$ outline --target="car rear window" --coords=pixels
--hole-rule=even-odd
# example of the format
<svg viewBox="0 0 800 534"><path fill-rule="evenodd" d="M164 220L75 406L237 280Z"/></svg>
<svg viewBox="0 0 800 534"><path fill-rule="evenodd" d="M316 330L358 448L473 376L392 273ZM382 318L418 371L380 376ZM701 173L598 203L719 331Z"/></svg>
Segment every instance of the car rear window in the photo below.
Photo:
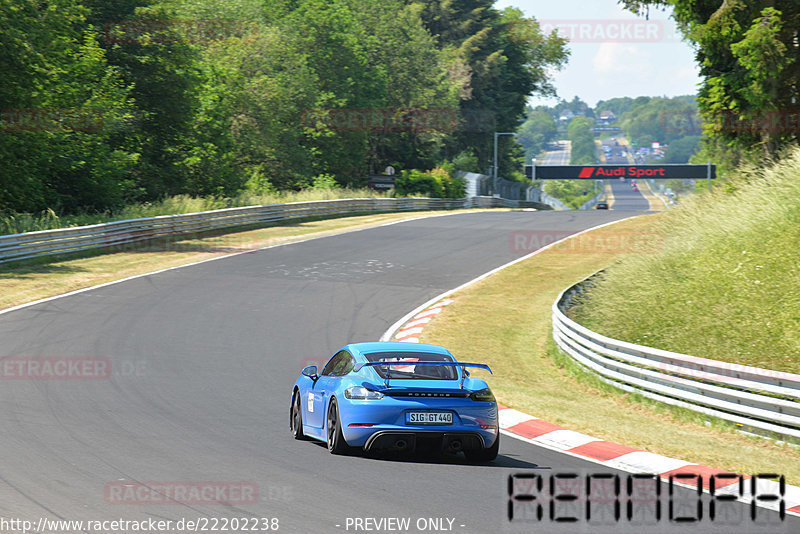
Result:
<svg viewBox="0 0 800 534"><path fill-rule="evenodd" d="M380 361L386 361L399 362L396 364L372 367L381 378L400 379L457 380L458 376L456 367L450 366L426 365L413 365L417 361L433 361L454 362L453 358L449 355L433 353L407 352L377 352L366 354L367 360L371 362Z"/></svg>

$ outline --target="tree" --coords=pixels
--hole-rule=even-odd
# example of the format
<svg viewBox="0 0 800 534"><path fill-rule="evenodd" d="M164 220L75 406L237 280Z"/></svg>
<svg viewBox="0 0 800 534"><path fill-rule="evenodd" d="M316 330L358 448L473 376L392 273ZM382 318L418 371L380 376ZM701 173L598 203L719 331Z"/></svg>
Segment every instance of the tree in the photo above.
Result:
<svg viewBox="0 0 800 534"><path fill-rule="evenodd" d="M759 148L762 155L770 157L778 153L782 147L797 140L797 130L783 122L794 117L800 81L800 48L797 44L797 29L800 25L800 4L795 0L728 0L724 2L688 0L620 0L630 11L646 14L650 8L660 9L673 8L673 15L684 35L696 47L696 59L704 79L698 99L706 133L742 155L749 153L754 145Z"/></svg>
<svg viewBox="0 0 800 534"><path fill-rule="evenodd" d="M613 98L606 101L599 101L594 110L595 115L599 116L600 113L604 111L612 111L616 117L619 118L633 106L633 99L629 97L619 97L617 98Z"/></svg>
<svg viewBox="0 0 800 534"><path fill-rule="evenodd" d="M693 155L697 152L701 137L699 136L685 136L670 143L665 153L663 163L670 164L681 164L688 163Z"/></svg>
<svg viewBox="0 0 800 534"><path fill-rule="evenodd" d="M517 140L524 148L526 162L530 162L530 160L546 149L548 143L554 139L557 134L557 125L551 114L545 108L538 108L535 110L530 110L527 120L521 125L518 131Z"/></svg>
<svg viewBox="0 0 800 534"><path fill-rule="evenodd" d="M0 124L0 160L4 169L0 176L0 211L38 211L50 208L73 211L85 209L100 210L121 205L133 188L127 174L138 156L124 135L125 124L131 119L132 105L129 86L124 83L120 71L108 62L105 52L99 45L97 35L86 23L88 12L80 3L70 0L55 0L45 3L28 0L0 3L0 48L3 52L0 56L0 108L3 112Z"/></svg>
<svg viewBox="0 0 800 534"><path fill-rule="evenodd" d="M571 142L570 165L590 165L596 163L596 146L594 142L594 135L592 129L593 123L590 119L583 117L579 117L572 120L568 127L568 138Z"/></svg>
<svg viewBox="0 0 800 534"><path fill-rule="evenodd" d="M535 19L526 19L520 10L511 7L499 12L493 6L495 0L468 0L456 2L449 0L434 0L427 2L410 2L418 6L425 26L434 37L439 48L453 54L458 70L467 73L460 91L460 111L463 125L446 143L446 150L451 153L457 153L467 148L474 148L480 162L488 167L493 149L493 131L514 132L523 120L527 98L533 94L555 94L550 82L549 71L563 67L568 57L566 41L555 33L544 35ZM499 144L499 165L501 174L508 174L522 165L516 143L504 139Z"/></svg>
<svg viewBox="0 0 800 534"><path fill-rule="evenodd" d="M622 115L619 122L620 126L631 140L639 146L647 146L656 141L665 144L670 144L674 141L688 135L699 135L699 128L698 107L694 96L681 96L672 98L654 97L640 97L634 100L629 110Z"/></svg>

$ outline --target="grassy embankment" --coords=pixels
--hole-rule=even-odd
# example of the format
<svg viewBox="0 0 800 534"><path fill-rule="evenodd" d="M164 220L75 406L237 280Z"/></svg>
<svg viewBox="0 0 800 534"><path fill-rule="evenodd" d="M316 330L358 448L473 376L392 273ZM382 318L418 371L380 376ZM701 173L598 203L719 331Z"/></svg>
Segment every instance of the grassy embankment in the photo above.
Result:
<svg viewBox="0 0 800 534"><path fill-rule="evenodd" d="M722 186L710 196L694 198L675 210L628 220L584 236L578 244L543 252L453 295L455 299L426 329L421 341L446 345L463 359L490 363L495 373L489 379L501 403L577 431L652 452L742 473L783 472L790 483L800 484L800 453L792 446L738 433L733 426L690 411L666 406L618 390L600 381L559 352L552 341L550 308L559 291L599 269L608 269L606 280L581 310L579 320L596 330L613 337L697 355L797 372L800 323L800 271L794 250L800 239L800 155L759 177L751 173L748 182L738 181L736 192L724 192ZM659 232L665 244L660 253L604 252L596 244L618 232Z"/></svg>
<svg viewBox="0 0 800 534"><path fill-rule="evenodd" d="M743 177L717 187L709 194L687 197L680 207L667 211L654 226L655 231L669 236L661 253L653 255L629 255L607 269L604 280L591 291L583 304L575 310L577 319L590 328L616 338L678 352L800 374L800 259L797 248L800 241L800 150L781 163L762 171L750 171Z"/></svg>

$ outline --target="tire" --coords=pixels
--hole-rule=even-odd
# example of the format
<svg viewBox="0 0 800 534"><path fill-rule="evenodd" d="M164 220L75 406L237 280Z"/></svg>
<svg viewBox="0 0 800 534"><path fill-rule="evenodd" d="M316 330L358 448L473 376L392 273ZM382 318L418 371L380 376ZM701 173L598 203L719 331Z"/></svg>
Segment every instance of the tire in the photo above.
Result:
<svg viewBox="0 0 800 534"><path fill-rule="evenodd" d="M498 431L498 434L493 445L488 448L484 448L479 450L465 451L465 455L468 461L483 463L487 463L495 460L498 455L499 451L500 434Z"/></svg>
<svg viewBox="0 0 800 534"><path fill-rule="evenodd" d="M290 429L295 440L304 440L305 436L303 430L301 401L299 391L295 391L293 396L292 405L290 409Z"/></svg>
<svg viewBox="0 0 800 534"><path fill-rule="evenodd" d="M327 445L331 454L340 455L349 453L351 449L347 444L344 438L341 426L340 416L337 403L334 397L330 402L327 418Z"/></svg>

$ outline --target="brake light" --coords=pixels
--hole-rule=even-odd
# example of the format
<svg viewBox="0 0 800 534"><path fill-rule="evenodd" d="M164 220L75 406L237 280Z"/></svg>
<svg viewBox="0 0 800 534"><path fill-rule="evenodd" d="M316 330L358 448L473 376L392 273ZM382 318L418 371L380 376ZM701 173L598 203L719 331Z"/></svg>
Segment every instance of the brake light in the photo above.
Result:
<svg viewBox="0 0 800 534"><path fill-rule="evenodd" d="M494 402L495 398L489 387L484 389L471 393L470 397L472 400L484 402Z"/></svg>

